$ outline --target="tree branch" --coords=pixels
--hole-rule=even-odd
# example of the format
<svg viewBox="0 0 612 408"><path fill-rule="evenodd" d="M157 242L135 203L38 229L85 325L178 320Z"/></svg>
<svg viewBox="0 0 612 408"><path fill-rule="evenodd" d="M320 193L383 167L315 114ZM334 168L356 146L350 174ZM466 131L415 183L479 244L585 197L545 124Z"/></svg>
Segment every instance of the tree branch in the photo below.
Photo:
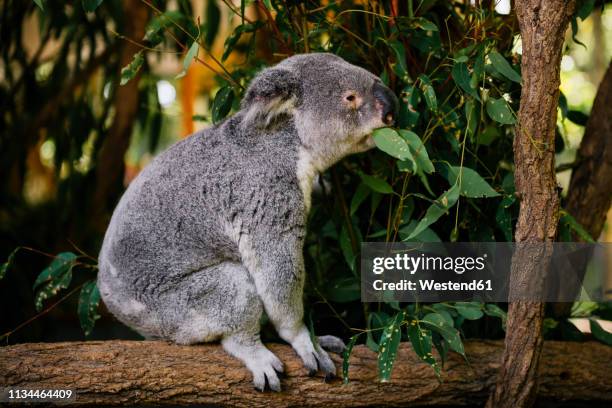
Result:
<svg viewBox="0 0 612 408"><path fill-rule="evenodd" d="M79 342L21 344L0 348L0 387L51 389L71 388L76 391L76 405L143 405L154 404L267 407L310 406L314 407L428 405L460 406L483 404L495 379L504 345L499 341L466 341L465 346L470 365L457 355L449 355L439 383L430 367L420 361L406 342L401 345L390 383L380 383L377 379L377 355L364 346L355 346L350 361L350 383L344 386L339 378L326 384L321 376L308 378L306 370L290 347L283 345L268 345L285 364L286 377L282 380L283 391L279 393L260 393L253 389L250 373L239 361L229 356L218 345L180 346L162 342L140 341L93 341ZM612 402L612 379L609 375L609 363L612 359L612 348L596 343L546 342L542 357L538 402ZM341 364L341 357L333 355L338 368Z"/></svg>

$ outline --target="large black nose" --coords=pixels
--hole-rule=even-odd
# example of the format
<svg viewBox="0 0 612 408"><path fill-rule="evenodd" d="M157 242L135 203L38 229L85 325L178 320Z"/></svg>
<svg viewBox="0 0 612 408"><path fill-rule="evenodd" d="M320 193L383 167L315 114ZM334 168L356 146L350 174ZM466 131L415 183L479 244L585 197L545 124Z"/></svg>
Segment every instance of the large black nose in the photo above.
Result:
<svg viewBox="0 0 612 408"><path fill-rule="evenodd" d="M382 106L382 121L386 124L390 126L394 124L398 114L398 100L395 94L387 87L380 83L376 83L373 88L373 94L376 99Z"/></svg>

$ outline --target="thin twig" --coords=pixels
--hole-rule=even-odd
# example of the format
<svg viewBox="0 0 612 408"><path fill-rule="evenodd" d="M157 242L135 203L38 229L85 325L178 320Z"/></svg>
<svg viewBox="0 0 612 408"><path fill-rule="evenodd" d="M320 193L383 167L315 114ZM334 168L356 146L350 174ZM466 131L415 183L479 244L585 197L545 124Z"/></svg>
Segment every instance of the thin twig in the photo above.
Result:
<svg viewBox="0 0 612 408"><path fill-rule="evenodd" d="M72 290L59 300L51 305L41 312L24 322L19 325L14 329L0 336L0 340L6 338L8 343L8 337L33 321L46 314L58 305L63 302L71 296L78 290L83 287L85 283L79 285L72 289Z"/></svg>

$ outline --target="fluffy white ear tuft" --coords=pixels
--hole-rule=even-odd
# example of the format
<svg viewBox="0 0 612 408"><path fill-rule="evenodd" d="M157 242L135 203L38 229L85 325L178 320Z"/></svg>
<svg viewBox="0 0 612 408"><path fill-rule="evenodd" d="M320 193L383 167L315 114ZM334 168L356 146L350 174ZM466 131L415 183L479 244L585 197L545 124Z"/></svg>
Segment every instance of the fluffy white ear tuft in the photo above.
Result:
<svg viewBox="0 0 612 408"><path fill-rule="evenodd" d="M271 68L263 71L253 79L248 89L242 102L242 109L245 113L244 122L247 126L254 126L266 128L272 125L282 118L291 115L300 102L302 93L302 88L297 77L290 71L286 69L276 68Z"/></svg>

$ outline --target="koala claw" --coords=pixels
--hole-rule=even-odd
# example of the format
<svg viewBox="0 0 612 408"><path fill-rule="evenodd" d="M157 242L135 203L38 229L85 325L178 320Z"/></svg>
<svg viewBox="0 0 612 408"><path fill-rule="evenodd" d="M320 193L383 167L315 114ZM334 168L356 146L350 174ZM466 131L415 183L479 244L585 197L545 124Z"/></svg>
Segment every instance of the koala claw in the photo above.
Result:
<svg viewBox="0 0 612 408"><path fill-rule="evenodd" d="M273 353L269 352L264 355L259 356L247 364L247 366L252 373L254 386L258 390L264 392L267 383L270 390L277 392L281 392L281 387L279 377L279 373L283 373L284 369L282 363Z"/></svg>
<svg viewBox="0 0 612 408"><path fill-rule="evenodd" d="M346 347L344 343L340 338L334 336L328 335L323 336L318 336L318 341L320 346L324 349L330 352L337 354L341 354L345 351Z"/></svg>

